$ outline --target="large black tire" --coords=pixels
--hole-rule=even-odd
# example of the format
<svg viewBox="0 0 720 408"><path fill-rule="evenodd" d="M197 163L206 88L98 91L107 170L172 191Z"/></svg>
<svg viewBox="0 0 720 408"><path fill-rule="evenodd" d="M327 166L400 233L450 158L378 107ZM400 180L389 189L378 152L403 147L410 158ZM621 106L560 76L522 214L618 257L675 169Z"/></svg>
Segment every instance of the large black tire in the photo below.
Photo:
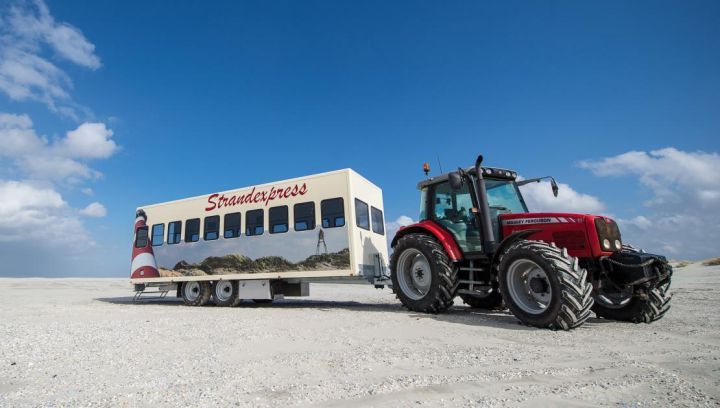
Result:
<svg viewBox="0 0 720 408"><path fill-rule="evenodd" d="M452 264L443 247L439 242L429 235L412 233L401 237L394 248L390 264L393 287L397 297L406 308L413 311L428 313L438 313L444 311L453 305L453 299L456 294L458 286L457 270ZM422 279L430 278L425 291L413 291L408 284L411 277L407 275L418 274L420 270L415 270L398 271L398 261L413 254L418 260L421 255L427 262L429 273L423 271ZM399 276L402 272L404 276ZM407 261L403 260L403 264Z"/></svg>
<svg viewBox="0 0 720 408"><path fill-rule="evenodd" d="M604 301L600 299L596 299L593 309L597 316L612 320L624 321L636 323L651 323L662 318L670 308L670 303L672 296L669 292L671 280L672 279L668 278L662 283L648 289L645 298L635 296L631 299L622 307L608 307L604 305Z"/></svg>
<svg viewBox="0 0 720 408"><path fill-rule="evenodd" d="M191 281L182 283L181 294L185 305L192 306L202 306L208 303L210 299L212 291L212 288L209 282L205 281Z"/></svg>
<svg viewBox="0 0 720 408"><path fill-rule="evenodd" d="M500 290L503 298L510 311L523 323L532 326L544 328L568 330L581 326L590 316L593 303L591 284L587 282L587 271L579 266L577 258L569 256L566 250L540 241L520 240L508 248L500 257L498 266ZM545 304L537 299L544 297Z"/></svg>
<svg viewBox="0 0 720 408"><path fill-rule="evenodd" d="M463 301L463 302L472 308L493 310L497 310L502 309L502 304L503 300L501 295L498 289L493 289L493 291L483 296L479 296L466 294L459 295Z"/></svg>
<svg viewBox="0 0 720 408"><path fill-rule="evenodd" d="M212 294L214 301L217 306L232 307L236 306L242 301L238 297L238 281L217 281L213 283Z"/></svg>

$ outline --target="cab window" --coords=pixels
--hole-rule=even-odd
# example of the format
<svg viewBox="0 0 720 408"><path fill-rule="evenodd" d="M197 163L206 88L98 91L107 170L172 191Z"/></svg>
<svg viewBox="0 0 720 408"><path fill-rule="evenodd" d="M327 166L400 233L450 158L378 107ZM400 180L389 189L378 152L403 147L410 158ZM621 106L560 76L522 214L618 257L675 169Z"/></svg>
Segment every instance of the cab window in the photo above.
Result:
<svg viewBox="0 0 720 408"><path fill-rule="evenodd" d="M434 189L433 206L432 218L452 233L456 241L464 252L472 252L481 250L481 240L479 232L475 224L474 215L471 210L473 208L472 199L466 183L460 190L453 190L447 181L436 185Z"/></svg>

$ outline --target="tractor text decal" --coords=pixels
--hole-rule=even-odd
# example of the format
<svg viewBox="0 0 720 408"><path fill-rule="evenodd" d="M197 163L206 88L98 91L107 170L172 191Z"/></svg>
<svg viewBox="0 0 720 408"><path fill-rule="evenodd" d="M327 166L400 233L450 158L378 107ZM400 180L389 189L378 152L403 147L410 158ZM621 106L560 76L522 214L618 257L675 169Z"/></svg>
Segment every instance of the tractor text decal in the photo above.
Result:
<svg viewBox="0 0 720 408"><path fill-rule="evenodd" d="M536 224L559 223L578 223L582 222L582 219L576 219L568 217L544 217L542 218L525 218L505 220L503 222L504 225L519 225Z"/></svg>
<svg viewBox="0 0 720 408"><path fill-rule="evenodd" d="M276 199L286 199L300 195L301 196L306 194L308 189L305 183L301 185L296 185L284 188L279 188L271 187L270 190L256 191L255 186L248 194L241 194L230 196L226 196L223 194L213 194L208 197L208 205L205 209L206 212L225 207L229 207L246 204L263 203L267 206L272 201Z"/></svg>

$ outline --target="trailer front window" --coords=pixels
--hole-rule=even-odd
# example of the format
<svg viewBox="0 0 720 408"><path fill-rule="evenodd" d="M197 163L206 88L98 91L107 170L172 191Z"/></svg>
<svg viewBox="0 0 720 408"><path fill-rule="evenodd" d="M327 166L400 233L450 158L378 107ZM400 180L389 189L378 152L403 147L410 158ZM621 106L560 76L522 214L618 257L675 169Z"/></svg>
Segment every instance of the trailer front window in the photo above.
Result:
<svg viewBox="0 0 720 408"><path fill-rule="evenodd" d="M356 198L355 201L356 219L356 223L358 227L368 230L370 229L370 225L368 204Z"/></svg>
<svg viewBox="0 0 720 408"><path fill-rule="evenodd" d="M372 228L373 232L377 233L384 236L384 229L383 212L375 207L371 207Z"/></svg>
<svg viewBox="0 0 720 408"><path fill-rule="evenodd" d="M147 246L148 242L148 227L144 226L137 229L136 235L135 246L137 248L143 248Z"/></svg>

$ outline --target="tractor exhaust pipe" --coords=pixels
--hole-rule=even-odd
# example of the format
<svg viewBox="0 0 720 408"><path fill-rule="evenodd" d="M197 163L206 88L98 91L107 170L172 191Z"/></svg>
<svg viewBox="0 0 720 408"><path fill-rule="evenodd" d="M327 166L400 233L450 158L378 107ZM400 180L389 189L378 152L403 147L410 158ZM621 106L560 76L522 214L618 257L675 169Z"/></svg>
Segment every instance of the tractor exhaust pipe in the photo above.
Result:
<svg viewBox="0 0 720 408"><path fill-rule="evenodd" d="M476 189L479 208L480 228L483 239L483 252L489 254L494 253L496 245L496 241L492 227L492 221L490 217L490 210L487 195L486 186L481 166L483 160L483 156L479 155L476 160L475 164L476 180Z"/></svg>

